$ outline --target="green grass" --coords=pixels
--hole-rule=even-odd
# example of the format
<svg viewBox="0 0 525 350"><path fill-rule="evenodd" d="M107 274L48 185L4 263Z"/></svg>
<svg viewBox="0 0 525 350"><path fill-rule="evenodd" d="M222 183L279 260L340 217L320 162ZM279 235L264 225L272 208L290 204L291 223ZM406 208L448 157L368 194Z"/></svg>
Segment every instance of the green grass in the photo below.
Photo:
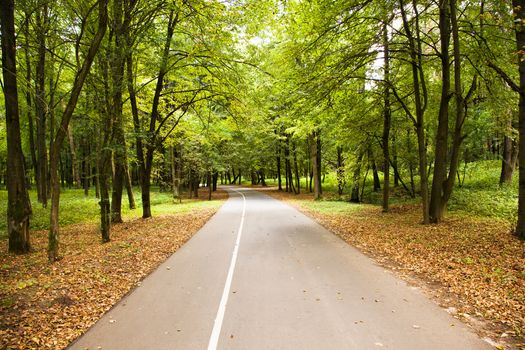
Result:
<svg viewBox="0 0 525 350"><path fill-rule="evenodd" d="M463 163L460 167L461 179L465 181L461 185L457 181L448 206L449 212L455 212L468 215L502 219L514 223L517 217L518 185L517 169L511 184L500 186L499 179L501 168L501 160L489 160L470 163L465 168ZM351 184L347 182L342 196L337 195L337 179L335 173L325 174L323 185L324 199L313 203L305 200L305 204L311 209L321 213L338 212L353 212L363 204L356 205L348 202L350 196ZM421 202L418 193L415 198L411 198L401 186L395 187L391 186L390 204L416 204ZM372 192L372 174L370 170L366 181L362 199L365 203L373 205L382 205L382 191ZM267 179L268 186L276 186L278 182L272 179ZM304 191L305 179L301 178L301 191ZM403 174L403 179L408 184L409 180L407 176ZM378 173L382 182L382 173ZM360 179L361 186L364 179ZM416 190L420 184L416 183Z"/></svg>
<svg viewBox="0 0 525 350"><path fill-rule="evenodd" d="M316 201L304 201L303 205L309 209L315 212L322 214L350 214L355 212L361 210L367 206L367 205L352 203L346 201L340 200L320 200Z"/></svg>
<svg viewBox="0 0 525 350"><path fill-rule="evenodd" d="M59 222L60 226L81 223L99 223L100 209L98 204L98 200L94 195L94 191L90 191L90 195L85 198L83 190L72 189L68 189L61 192ZM152 215L158 215L189 212L195 210L206 208L213 208L219 206L220 202L215 200L209 201L198 201L185 199L180 203L174 203L170 192L151 191L151 205ZM32 230L43 230L49 228L49 212L50 202L47 209L37 202L37 198L36 191L30 191L33 214L30 220L30 225ZM129 209L127 198L125 194L123 195L122 210L122 215L126 219L141 217L142 211L141 193L138 189L134 189L135 200L137 208L133 210ZM6 218L7 214L7 191L0 189L0 217ZM0 239L5 239L7 234L6 219L0 220Z"/></svg>
<svg viewBox="0 0 525 350"><path fill-rule="evenodd" d="M501 168L501 161L482 161L474 163L470 163L467 167L464 185L460 187L456 186L449 204L449 211L458 211L480 216L502 219L513 223L517 219L518 187L517 181L518 175L516 170L511 184L500 186L499 179Z"/></svg>

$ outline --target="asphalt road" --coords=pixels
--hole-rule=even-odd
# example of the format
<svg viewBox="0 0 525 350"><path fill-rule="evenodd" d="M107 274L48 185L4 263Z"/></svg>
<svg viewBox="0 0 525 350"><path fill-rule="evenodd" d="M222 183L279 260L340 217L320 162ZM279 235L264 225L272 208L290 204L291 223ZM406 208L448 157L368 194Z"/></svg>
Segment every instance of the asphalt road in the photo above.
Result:
<svg viewBox="0 0 525 350"><path fill-rule="evenodd" d="M213 218L188 242L112 309L81 338L71 345L71 349L247 349L384 349L417 350L448 349L468 350L493 349L470 331L466 327L424 296L421 291L408 285L298 211L285 204L253 190L229 188L230 198Z"/></svg>

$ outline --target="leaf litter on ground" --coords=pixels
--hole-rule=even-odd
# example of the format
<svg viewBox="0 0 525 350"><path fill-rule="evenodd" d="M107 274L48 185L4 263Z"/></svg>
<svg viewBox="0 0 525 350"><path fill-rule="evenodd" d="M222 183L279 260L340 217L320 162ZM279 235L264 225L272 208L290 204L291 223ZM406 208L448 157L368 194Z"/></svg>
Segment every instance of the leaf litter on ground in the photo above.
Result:
<svg viewBox="0 0 525 350"><path fill-rule="evenodd" d="M214 193L215 204L199 207L191 211L183 211L177 214L178 204L173 205L173 214L162 215L147 219L134 219L112 226L110 243L101 244L98 226L93 224L77 224L60 228L60 248L63 259L53 264L48 264L46 251L47 231L31 232L32 252L26 255L7 254L7 241L0 241L0 349L63 349L95 323L99 318L132 289L140 285L140 281L191 238L218 209L227 197L226 192L220 190ZM199 198L207 198L207 194L202 193Z"/></svg>

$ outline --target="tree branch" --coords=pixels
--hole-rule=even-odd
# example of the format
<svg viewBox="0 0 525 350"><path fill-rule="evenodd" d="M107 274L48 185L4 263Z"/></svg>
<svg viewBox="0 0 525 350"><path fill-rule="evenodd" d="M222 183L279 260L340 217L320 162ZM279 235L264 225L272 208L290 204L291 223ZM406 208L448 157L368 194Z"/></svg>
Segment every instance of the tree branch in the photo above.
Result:
<svg viewBox="0 0 525 350"><path fill-rule="evenodd" d="M494 64L495 63L488 61L488 66L494 70L511 88L514 91L518 93L523 94L523 93L524 92L520 91L520 87L499 67Z"/></svg>

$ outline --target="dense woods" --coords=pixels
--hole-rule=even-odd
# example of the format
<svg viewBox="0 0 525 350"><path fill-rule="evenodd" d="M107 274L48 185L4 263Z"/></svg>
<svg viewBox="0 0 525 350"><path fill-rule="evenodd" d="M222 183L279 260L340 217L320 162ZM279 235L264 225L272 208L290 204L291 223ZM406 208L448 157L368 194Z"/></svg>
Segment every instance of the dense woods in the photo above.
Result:
<svg viewBox="0 0 525 350"><path fill-rule="evenodd" d="M140 192L141 217L151 217L151 188L172 192L176 202L184 191L196 196L202 183L209 187L210 194L219 184L240 184L242 180L265 186L269 181L288 193L312 192L321 199L326 176L335 179L337 194L352 202L370 201L369 192L377 192L384 211L389 211L392 195L418 199L422 223L439 223L446 216L447 206L471 165L489 159L501 162L500 188L514 188L515 234L525 239L525 156L525 62L522 57L525 42L524 1L401 0L397 1L177 1L111 0L87 1L6 0L1 2L2 80L0 159L0 178L8 193L7 230L10 251L21 253L30 251L31 192L49 212L49 260L60 259L60 193L72 188L83 189L84 195L99 197L101 241L110 242L112 224L120 223L123 202L134 208Z"/></svg>

